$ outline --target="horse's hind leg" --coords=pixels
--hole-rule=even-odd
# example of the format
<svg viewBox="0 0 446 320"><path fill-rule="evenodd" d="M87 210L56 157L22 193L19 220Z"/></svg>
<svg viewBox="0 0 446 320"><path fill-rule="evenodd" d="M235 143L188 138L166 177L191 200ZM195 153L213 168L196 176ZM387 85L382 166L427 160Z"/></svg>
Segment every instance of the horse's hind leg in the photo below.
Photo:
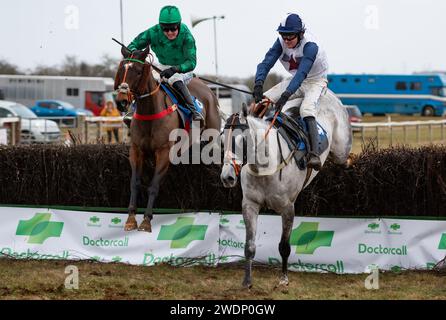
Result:
<svg viewBox="0 0 446 320"><path fill-rule="evenodd" d="M245 256L246 261L245 264L245 274L243 282L243 287L248 288L252 288L252 261L255 255L256 247L255 242L255 238L256 234L258 213L260 208L258 204L252 202L244 201L242 210L243 214L244 221L246 229Z"/></svg>
<svg viewBox="0 0 446 320"><path fill-rule="evenodd" d="M130 161L132 172L130 187L131 191L131 195L128 210L129 215L125 225L125 231L129 231L137 229L136 213L137 211L137 202L139 190L141 183L141 177L143 161L143 156L139 148L132 144L130 151Z"/></svg>
<svg viewBox="0 0 446 320"><path fill-rule="evenodd" d="M282 233L281 240L279 244L279 251L282 258L282 275L280 279L279 285L288 285L288 259L291 251L291 247L289 242L294 218L294 205L292 204L286 208L284 212L281 212L282 220Z"/></svg>
<svg viewBox="0 0 446 320"><path fill-rule="evenodd" d="M138 230L141 231L151 232L151 221L153 217L153 208L154 202L157 196L159 191L160 185L164 177L167 172L169 165L169 149L168 147L160 149L155 152L155 171L151 182L148 188L148 200L147 207L144 214L144 218Z"/></svg>

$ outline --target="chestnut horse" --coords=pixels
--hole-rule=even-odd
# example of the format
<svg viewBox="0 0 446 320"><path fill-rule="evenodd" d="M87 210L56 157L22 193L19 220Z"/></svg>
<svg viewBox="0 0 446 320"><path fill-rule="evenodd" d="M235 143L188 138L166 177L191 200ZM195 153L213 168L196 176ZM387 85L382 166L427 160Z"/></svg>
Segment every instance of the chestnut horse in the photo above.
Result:
<svg viewBox="0 0 446 320"><path fill-rule="evenodd" d="M134 99L136 107L130 127L131 141L130 155L129 159L132 171L131 182L131 195L128 210L129 215L125 225L125 231L136 230L151 232L151 221L153 217L153 205L159 191L160 185L167 172L170 163L169 154L170 148L174 145L174 141L169 141L169 136L172 130L181 129L181 120L175 105L164 91L160 89L160 85L153 76L152 71L153 67L151 62L146 61L150 50L148 46L144 51L137 52L136 56L125 50L122 51L124 58L120 63L115 79L115 89L118 93L116 101L121 112L126 111ZM191 94L198 98L204 106L205 128L212 128L220 131L221 122L218 110L218 100L212 91L199 79L193 78L188 85ZM148 201L143 220L138 229L136 218L138 193L140 186L144 160L150 156L155 156L155 168L153 177L148 188Z"/></svg>

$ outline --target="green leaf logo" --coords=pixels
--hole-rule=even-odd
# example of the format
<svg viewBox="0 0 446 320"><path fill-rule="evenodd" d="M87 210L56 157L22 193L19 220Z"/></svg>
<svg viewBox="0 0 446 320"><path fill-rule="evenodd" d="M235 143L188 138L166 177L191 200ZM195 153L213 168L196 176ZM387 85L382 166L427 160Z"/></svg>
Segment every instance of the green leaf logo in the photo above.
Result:
<svg viewBox="0 0 446 320"><path fill-rule="evenodd" d="M120 218L116 217L115 216L112 220L111 218L111 222L116 225L120 223L122 220Z"/></svg>
<svg viewBox="0 0 446 320"><path fill-rule="evenodd" d="M377 229L379 226L380 225L376 223L372 223L368 225L368 229L369 228L373 230Z"/></svg>
<svg viewBox="0 0 446 320"><path fill-rule="evenodd" d="M51 213L36 213L34 217L29 220L20 220L16 230L16 235L25 236L29 236L28 243L41 244L50 237L60 237L63 228L64 222L50 222Z"/></svg>
<svg viewBox="0 0 446 320"><path fill-rule="evenodd" d="M330 247L334 235L334 231L318 231L319 222L302 222L297 228L292 231L290 239L290 245L296 245L296 253L301 254L313 254L316 249L322 246Z"/></svg>
<svg viewBox="0 0 446 320"><path fill-rule="evenodd" d="M398 231L396 230L400 229L400 225L396 223L395 223L391 225L390 228L395 231Z"/></svg>
<svg viewBox="0 0 446 320"><path fill-rule="evenodd" d="M172 240L169 248L186 248L192 241L197 240L204 240L208 226L206 225L193 225L194 218L186 217L180 217L174 224L170 225L162 225L157 240Z"/></svg>
<svg viewBox="0 0 446 320"><path fill-rule="evenodd" d="M98 216L93 216L92 218L91 216L89 220L93 223L95 224L96 223L100 221L100 218L96 217Z"/></svg>
<svg viewBox="0 0 446 320"><path fill-rule="evenodd" d="M443 234L442 234L438 248L438 249L445 250L446 248L446 233L445 233Z"/></svg>

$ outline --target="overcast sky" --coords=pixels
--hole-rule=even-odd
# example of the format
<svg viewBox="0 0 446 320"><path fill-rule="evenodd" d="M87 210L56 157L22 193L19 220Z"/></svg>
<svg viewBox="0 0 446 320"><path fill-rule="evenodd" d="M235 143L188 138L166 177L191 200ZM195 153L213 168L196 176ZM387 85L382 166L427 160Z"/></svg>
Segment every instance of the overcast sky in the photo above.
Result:
<svg viewBox="0 0 446 320"><path fill-rule="evenodd" d="M185 24L190 27L195 37L197 48L197 73L215 74L215 66L213 21L202 22L192 29L191 17L207 17L224 14L226 19L217 21L218 63L220 75L242 77L253 75L257 66L276 39L278 24L288 11L300 14L307 26L318 39L327 52L331 73L410 73L423 70L446 70L446 18L446 1L436 0L243 0L213 1L209 0L123 0L124 37L126 45L142 31L157 23L160 9L165 5L171 4L179 7ZM24 69L33 68L38 64L56 65L61 63L65 55L76 55L79 59L92 63L99 62L102 55L107 54L120 58L120 49L110 38L120 39L120 0L1 0L0 21L0 57ZM273 70L286 75L279 62Z"/></svg>

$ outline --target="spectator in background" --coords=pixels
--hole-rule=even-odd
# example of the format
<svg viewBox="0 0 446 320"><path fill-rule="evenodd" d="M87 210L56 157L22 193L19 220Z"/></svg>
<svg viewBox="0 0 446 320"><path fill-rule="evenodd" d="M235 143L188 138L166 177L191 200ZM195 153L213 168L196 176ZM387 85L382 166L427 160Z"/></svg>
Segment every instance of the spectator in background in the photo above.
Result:
<svg viewBox="0 0 446 320"><path fill-rule="evenodd" d="M112 101L107 101L107 102L100 114L100 116L107 117L121 117L120 113L117 109ZM119 120L117 121L107 122L107 129L108 143L111 143L112 139L112 132L114 135L116 143L119 143L119 129L118 127L114 127L114 125L122 123Z"/></svg>

